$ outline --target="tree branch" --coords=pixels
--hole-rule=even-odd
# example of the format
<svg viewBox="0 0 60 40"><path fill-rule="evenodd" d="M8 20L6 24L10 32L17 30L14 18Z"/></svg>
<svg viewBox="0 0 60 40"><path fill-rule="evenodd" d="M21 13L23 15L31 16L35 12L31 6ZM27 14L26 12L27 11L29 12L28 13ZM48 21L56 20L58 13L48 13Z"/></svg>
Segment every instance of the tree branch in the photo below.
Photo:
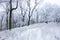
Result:
<svg viewBox="0 0 60 40"><path fill-rule="evenodd" d="M32 16L33 12L37 6L38 4L36 0L35 1L35 6L33 8L31 12L31 15L29 16Z"/></svg>
<svg viewBox="0 0 60 40"><path fill-rule="evenodd" d="M16 8L12 8L12 10L16 10L18 7L18 2L17 0Z"/></svg>

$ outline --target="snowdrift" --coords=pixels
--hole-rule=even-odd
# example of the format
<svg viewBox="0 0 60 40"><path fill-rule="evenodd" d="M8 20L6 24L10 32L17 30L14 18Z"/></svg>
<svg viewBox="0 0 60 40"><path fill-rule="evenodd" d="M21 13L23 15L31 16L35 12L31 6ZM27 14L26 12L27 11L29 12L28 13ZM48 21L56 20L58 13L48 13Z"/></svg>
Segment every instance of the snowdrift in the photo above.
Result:
<svg viewBox="0 0 60 40"><path fill-rule="evenodd" d="M0 32L0 40L60 40L60 23L56 24L58 23L47 23L49 24L43 23L38 23L40 24L35 24L28 26L17 28L11 30L7 30Z"/></svg>

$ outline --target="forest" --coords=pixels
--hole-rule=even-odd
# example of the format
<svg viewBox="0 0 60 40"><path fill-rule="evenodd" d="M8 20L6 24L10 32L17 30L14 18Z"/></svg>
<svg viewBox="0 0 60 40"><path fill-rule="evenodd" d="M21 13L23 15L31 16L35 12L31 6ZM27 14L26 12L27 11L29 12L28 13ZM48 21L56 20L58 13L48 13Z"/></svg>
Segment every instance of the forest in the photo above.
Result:
<svg viewBox="0 0 60 40"><path fill-rule="evenodd" d="M11 28L21 27L28 26L32 24L43 23L47 23L47 24L51 22L55 22L59 23L60 21L60 6L56 4L52 4L47 2L45 4L44 0L0 0L0 30L13 29Z"/></svg>

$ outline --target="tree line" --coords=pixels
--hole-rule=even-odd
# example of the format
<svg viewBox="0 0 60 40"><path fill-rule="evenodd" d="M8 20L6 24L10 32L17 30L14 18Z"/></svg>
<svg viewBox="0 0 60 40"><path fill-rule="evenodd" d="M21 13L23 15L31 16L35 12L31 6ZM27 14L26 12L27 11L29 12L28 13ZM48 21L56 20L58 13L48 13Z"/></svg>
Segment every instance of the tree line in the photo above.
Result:
<svg viewBox="0 0 60 40"><path fill-rule="evenodd" d="M17 27L17 24L19 28L20 26L22 27L26 25L30 25L30 24L39 23L40 22L40 23L48 23L48 22L51 22L54 21L54 22L60 22L60 16L59 16L60 12L56 10L59 10L59 7L56 6L55 8L53 8L54 6L48 6L48 7L42 8L42 10L40 10L40 11L37 9L37 6L39 5L39 2L37 2L38 0L34 0L34 6L31 8L31 0L25 0L26 4L25 6L27 5L27 8L25 9L25 7L23 6L23 1L22 0L20 0L20 2L17 0L16 3L15 7L13 7L13 0L10 0L9 2L6 3L6 7L2 5L3 7L6 11L5 12L6 14L5 14L1 16L1 20L0 20L1 22L0 22L1 28L0 28L2 30L2 28L3 26L2 25L3 25L3 20L5 15L7 16L5 17L6 23L5 24L6 24L6 27L7 29L11 29L12 27ZM16 20L14 19L15 16L14 16L13 11L16 11L18 9L18 7L21 9L19 10L20 11L20 14L18 14L18 18L16 18ZM54 12L54 19L52 20L49 19L49 16L51 19L52 17L50 17L50 15L48 15ZM35 16L36 17L36 20L31 17L34 15L34 12L36 15ZM39 17L41 18L39 19ZM57 8L56 7L57 7ZM55 12L56 11L56 12ZM58 12L59 12L59 13ZM58 13L58 14L57 13ZM49 19L49 20L48 19ZM21 20L21 21L20 21Z"/></svg>

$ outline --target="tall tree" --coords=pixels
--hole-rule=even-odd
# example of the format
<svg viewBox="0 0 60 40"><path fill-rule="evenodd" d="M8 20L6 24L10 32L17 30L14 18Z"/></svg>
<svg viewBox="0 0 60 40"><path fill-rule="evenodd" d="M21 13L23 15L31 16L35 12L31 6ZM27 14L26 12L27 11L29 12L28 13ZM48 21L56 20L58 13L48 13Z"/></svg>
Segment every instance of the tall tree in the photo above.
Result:
<svg viewBox="0 0 60 40"><path fill-rule="evenodd" d="M37 6L38 5L37 0L35 0L35 4L32 10L31 7L31 3L30 5L31 0L28 0L27 3L28 9L29 7L29 12L28 17L29 15L28 19L29 17L28 21L28 25L30 25L30 23L31 17L34 11Z"/></svg>
<svg viewBox="0 0 60 40"><path fill-rule="evenodd" d="M12 25L12 11L17 9L18 7L18 2L17 0L16 8L12 8L12 0L10 0L10 9L9 20L9 29L11 29Z"/></svg>

